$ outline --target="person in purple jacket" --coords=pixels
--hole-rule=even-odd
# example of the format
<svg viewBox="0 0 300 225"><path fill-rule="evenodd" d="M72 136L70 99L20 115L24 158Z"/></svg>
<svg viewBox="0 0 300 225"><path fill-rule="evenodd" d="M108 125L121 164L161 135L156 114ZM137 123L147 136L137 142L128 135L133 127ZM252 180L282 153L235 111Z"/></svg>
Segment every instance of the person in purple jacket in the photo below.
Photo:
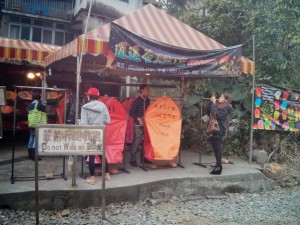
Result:
<svg viewBox="0 0 300 225"><path fill-rule="evenodd" d="M138 167L136 154L138 146L143 139L144 134L143 133L144 114L146 110L150 104L150 99L148 98L150 89L148 85L146 84L142 84L139 88L139 94L135 100L133 102L130 109L129 114L134 120L135 127L134 132L134 137L132 145L131 143L130 154L130 162L131 166L136 167ZM144 159L146 163L150 163L148 160Z"/></svg>

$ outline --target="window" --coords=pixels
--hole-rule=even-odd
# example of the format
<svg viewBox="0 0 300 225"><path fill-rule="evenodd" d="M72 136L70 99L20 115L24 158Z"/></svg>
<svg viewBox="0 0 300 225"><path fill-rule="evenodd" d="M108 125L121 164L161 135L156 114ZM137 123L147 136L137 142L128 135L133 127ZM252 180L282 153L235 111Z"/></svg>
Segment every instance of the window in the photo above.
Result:
<svg viewBox="0 0 300 225"><path fill-rule="evenodd" d="M9 37L13 39L19 39L20 37L20 26L15 25L11 25L10 28L10 35Z"/></svg>
<svg viewBox="0 0 300 225"><path fill-rule="evenodd" d="M65 33L65 44L70 43L72 40L73 42L73 34L69 33Z"/></svg>
<svg viewBox="0 0 300 225"><path fill-rule="evenodd" d="M21 18L21 23L27 24L31 24L31 19L27 18Z"/></svg>
<svg viewBox="0 0 300 225"><path fill-rule="evenodd" d="M19 39L42 43L62 46L72 41L73 41L74 35L71 33L65 30L67 25L63 23L58 23L46 20L36 19L32 19L24 17L14 16L10 16L9 33L9 38L15 39Z"/></svg>
<svg viewBox="0 0 300 225"><path fill-rule="evenodd" d="M11 22L15 22L20 23L20 17L12 16L11 15L10 20Z"/></svg>
<svg viewBox="0 0 300 225"><path fill-rule="evenodd" d="M56 24L56 28L61 29L65 29L65 24L57 23Z"/></svg>
<svg viewBox="0 0 300 225"><path fill-rule="evenodd" d="M47 21L45 21L44 24L45 27L53 27L53 22Z"/></svg>
<svg viewBox="0 0 300 225"><path fill-rule="evenodd" d="M64 33L63 32L55 31L55 43L53 44L61 46L64 44Z"/></svg>
<svg viewBox="0 0 300 225"><path fill-rule="evenodd" d="M34 20L34 25L41 26L43 26L43 21L38 20Z"/></svg>
<svg viewBox="0 0 300 225"><path fill-rule="evenodd" d="M40 42L41 44L42 34L42 28L33 27L32 40L32 41L36 42Z"/></svg>
<svg viewBox="0 0 300 225"><path fill-rule="evenodd" d="M49 30L43 29L43 43L50 44L52 44L52 30Z"/></svg>
<svg viewBox="0 0 300 225"><path fill-rule="evenodd" d="M28 40L29 42L30 38L30 27L24 26L22 26L21 31L21 39L24 40Z"/></svg>

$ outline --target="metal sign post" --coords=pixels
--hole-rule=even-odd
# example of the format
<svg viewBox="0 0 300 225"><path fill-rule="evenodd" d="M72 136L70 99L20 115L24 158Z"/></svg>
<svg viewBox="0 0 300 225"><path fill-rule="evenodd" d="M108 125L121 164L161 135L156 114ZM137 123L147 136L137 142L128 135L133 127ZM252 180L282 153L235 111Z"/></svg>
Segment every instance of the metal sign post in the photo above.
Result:
<svg viewBox="0 0 300 225"><path fill-rule="evenodd" d="M85 155L99 155L102 151L105 158L105 126L95 126L61 125L54 125L46 124L44 125L37 125L36 130L35 174L35 191L36 213L36 224L39 224L39 206L38 163L38 155L46 156ZM102 160L102 219L105 219L105 160Z"/></svg>
<svg viewBox="0 0 300 225"><path fill-rule="evenodd" d="M0 86L0 106L6 106L4 105L6 105L6 87L4 86ZM0 139L3 138L3 132L2 117L2 112L1 107L0 108Z"/></svg>

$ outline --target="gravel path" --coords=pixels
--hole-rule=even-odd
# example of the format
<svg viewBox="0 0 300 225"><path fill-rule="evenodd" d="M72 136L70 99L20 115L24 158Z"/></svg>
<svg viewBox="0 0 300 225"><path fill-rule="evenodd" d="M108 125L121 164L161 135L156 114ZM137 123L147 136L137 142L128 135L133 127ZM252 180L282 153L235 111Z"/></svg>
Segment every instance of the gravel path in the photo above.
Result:
<svg viewBox="0 0 300 225"><path fill-rule="evenodd" d="M107 207L106 218L113 223L105 221L104 224L133 225L217 225L246 225L250 224L261 225L275 225L279 224L300 225L300 186L287 189L278 189L270 192L250 194L230 194L222 196L212 196L208 198L203 197L184 199L172 198L168 201L162 202L161 200L149 199L135 204L129 203L112 204ZM101 224L101 208L91 207L92 208L58 211L46 211L42 210L40 214L40 224L57 225ZM29 212L9 210L4 209L0 211L0 224L19 225L23 225L35 224L35 216L34 212Z"/></svg>

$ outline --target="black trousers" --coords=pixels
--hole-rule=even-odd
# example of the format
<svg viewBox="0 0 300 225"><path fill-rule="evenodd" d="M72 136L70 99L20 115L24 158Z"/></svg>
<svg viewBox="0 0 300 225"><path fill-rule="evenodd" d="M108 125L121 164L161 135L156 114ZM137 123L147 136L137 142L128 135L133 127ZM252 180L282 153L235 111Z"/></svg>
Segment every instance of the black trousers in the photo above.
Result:
<svg viewBox="0 0 300 225"><path fill-rule="evenodd" d="M90 175L93 176L94 176L95 172L95 155L90 155L89 158L89 167ZM105 159L105 173L108 173L109 171L109 167L106 157ZM102 155L99 155L99 156L101 160L101 162L103 162L102 157L103 159Z"/></svg>
<svg viewBox="0 0 300 225"><path fill-rule="evenodd" d="M216 160L216 167L220 167L221 165L222 154L221 147L222 137L220 136L211 136L210 138L211 142L214 152Z"/></svg>

